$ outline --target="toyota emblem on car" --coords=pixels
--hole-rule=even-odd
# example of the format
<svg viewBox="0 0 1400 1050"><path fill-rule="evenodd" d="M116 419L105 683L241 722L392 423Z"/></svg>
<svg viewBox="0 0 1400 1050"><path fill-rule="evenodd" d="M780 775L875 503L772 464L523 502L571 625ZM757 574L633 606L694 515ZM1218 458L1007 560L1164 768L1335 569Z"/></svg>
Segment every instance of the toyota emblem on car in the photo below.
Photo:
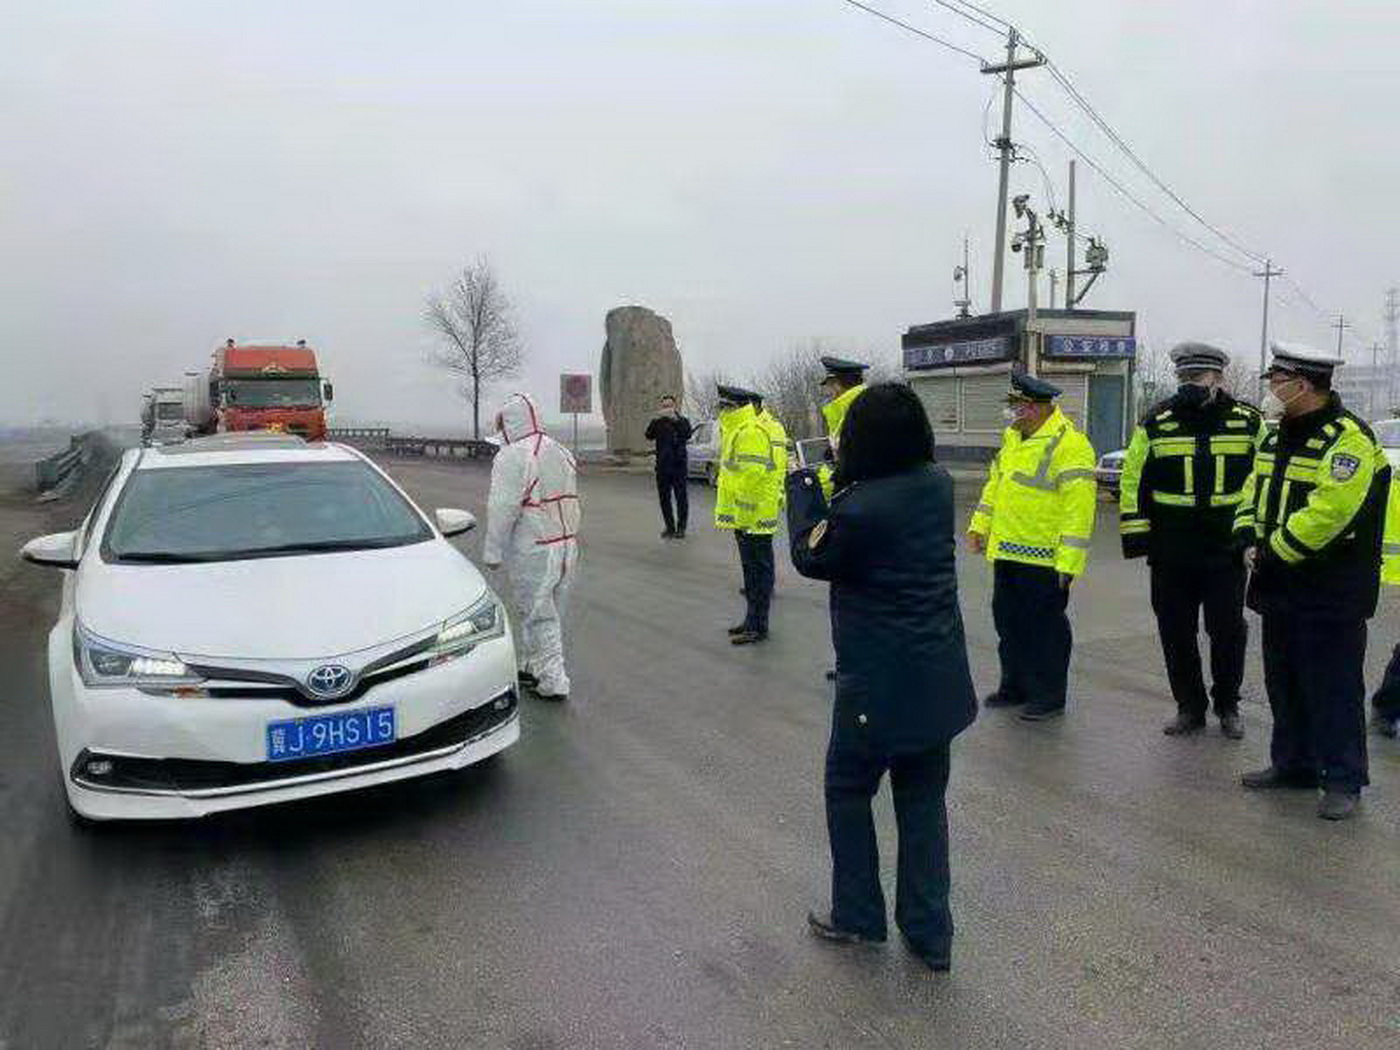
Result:
<svg viewBox="0 0 1400 1050"><path fill-rule="evenodd" d="M328 664L320 666L311 671L307 678L307 687L315 696L325 699L334 699L342 696L350 691L354 683L354 676L349 669L341 665Z"/></svg>

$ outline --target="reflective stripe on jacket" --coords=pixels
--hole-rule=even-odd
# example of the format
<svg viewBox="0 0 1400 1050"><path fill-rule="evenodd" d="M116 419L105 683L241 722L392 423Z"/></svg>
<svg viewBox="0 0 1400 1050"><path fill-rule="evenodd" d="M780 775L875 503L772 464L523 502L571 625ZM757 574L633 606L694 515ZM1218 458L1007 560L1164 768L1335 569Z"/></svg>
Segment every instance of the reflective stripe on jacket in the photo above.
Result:
<svg viewBox="0 0 1400 1050"><path fill-rule="evenodd" d="M722 417L719 484L715 513L715 526L722 529L735 529L758 534L773 534L777 528L784 474L775 461L770 433L760 421L753 404L730 410Z"/></svg>
<svg viewBox="0 0 1400 1050"><path fill-rule="evenodd" d="M1256 409L1220 392L1211 403L1201 406L1182 405L1174 398L1153 409L1135 430L1123 463L1120 485L1120 526L1123 554L1129 558L1147 555L1193 561L1202 556L1231 552L1233 515L1243 499L1256 453L1266 431L1261 414Z"/></svg>
<svg viewBox="0 0 1400 1050"><path fill-rule="evenodd" d="M1400 479L1392 473L1388 494L1382 550L1382 563L1381 580L1383 584L1400 585Z"/></svg>
<svg viewBox="0 0 1400 1050"><path fill-rule="evenodd" d="M1076 576L1086 568L1097 503L1093 450L1087 439L1057 407L1036 433L1026 438L1013 428L1007 428L972 519L970 531L986 536L986 556L990 561L1006 560L1047 567Z"/></svg>
<svg viewBox="0 0 1400 1050"><path fill-rule="evenodd" d="M1249 602L1255 609L1290 613L1305 612L1343 618L1368 618L1375 612L1390 470L1382 450L1367 425L1343 407L1335 393L1325 407L1304 416L1285 420L1268 431L1255 458L1255 468L1234 521L1238 541L1260 549Z"/></svg>

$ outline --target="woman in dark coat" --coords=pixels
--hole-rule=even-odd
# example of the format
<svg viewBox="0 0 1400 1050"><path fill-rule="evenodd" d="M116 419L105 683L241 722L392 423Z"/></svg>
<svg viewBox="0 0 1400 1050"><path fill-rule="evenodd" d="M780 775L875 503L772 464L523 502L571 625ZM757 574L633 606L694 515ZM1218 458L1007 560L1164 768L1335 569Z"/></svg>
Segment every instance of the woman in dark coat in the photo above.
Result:
<svg viewBox="0 0 1400 1050"><path fill-rule="evenodd" d="M906 385L889 383L871 386L854 402L843 427L832 500L828 506L813 470L789 475L787 509L793 563L801 575L831 581L831 619L837 662L835 700L825 774L825 796L832 861L832 900L830 913L808 915L813 934L840 942L883 942L886 937L886 916L871 803L886 770L890 775L898 832L897 924L912 951L936 971L949 969L953 924L948 902L950 880L945 796L952 739L974 720L976 708L957 593L954 557L954 510L951 478L934 461L934 437L920 400Z"/></svg>

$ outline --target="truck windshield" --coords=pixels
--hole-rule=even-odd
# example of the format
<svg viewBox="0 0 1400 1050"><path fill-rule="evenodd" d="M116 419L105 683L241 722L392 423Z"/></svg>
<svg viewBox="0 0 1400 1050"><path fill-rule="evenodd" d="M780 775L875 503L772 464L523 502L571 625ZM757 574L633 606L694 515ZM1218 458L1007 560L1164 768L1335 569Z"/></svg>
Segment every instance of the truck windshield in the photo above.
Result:
<svg viewBox="0 0 1400 1050"><path fill-rule="evenodd" d="M209 562L400 546L430 540L433 533L411 504L369 466L359 462L312 463L284 462L136 470L121 493L106 530L102 551L106 559L126 563Z"/></svg>
<svg viewBox="0 0 1400 1050"><path fill-rule="evenodd" d="M180 421L183 417L183 408L182 404L176 403L159 403L156 407L156 418L162 421Z"/></svg>
<svg viewBox="0 0 1400 1050"><path fill-rule="evenodd" d="M318 407L321 403L320 382L315 379L248 379L244 380L225 380L222 385L225 404L245 408Z"/></svg>

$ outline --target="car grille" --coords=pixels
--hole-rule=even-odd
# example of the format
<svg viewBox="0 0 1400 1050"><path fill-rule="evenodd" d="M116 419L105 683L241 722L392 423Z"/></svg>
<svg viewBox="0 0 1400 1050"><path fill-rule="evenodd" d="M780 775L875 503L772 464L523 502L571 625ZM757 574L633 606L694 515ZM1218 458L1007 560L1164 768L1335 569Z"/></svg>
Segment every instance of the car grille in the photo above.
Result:
<svg viewBox="0 0 1400 1050"><path fill-rule="evenodd" d="M357 768L397 760L413 760L447 748L458 748L497 729L516 715L518 697L511 689L490 701L412 736L385 745L349 752L288 761L245 763L201 760L144 758L83 751L75 761L70 774L75 783L95 789L158 793L208 793L254 790L264 785L318 775L354 772ZM110 770L99 777L90 772L91 763L100 760L108 764Z"/></svg>

